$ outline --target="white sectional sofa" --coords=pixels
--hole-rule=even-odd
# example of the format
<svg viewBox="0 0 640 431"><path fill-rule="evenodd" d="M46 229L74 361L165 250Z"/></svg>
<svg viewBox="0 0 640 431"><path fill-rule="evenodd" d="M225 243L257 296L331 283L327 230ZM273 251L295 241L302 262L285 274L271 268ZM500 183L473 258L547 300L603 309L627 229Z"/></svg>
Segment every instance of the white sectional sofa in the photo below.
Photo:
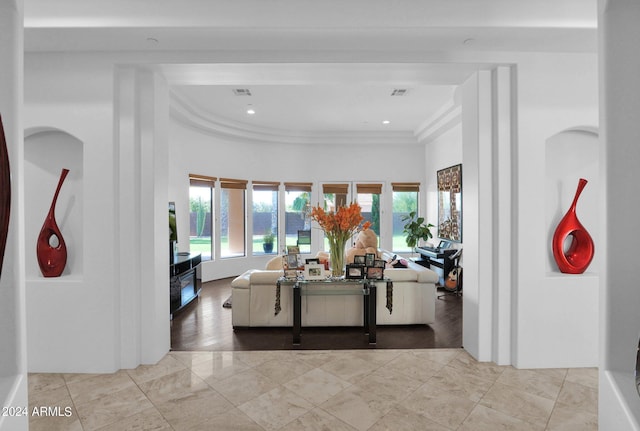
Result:
<svg viewBox="0 0 640 431"><path fill-rule="evenodd" d="M436 284L439 278L435 272L409 261L409 268L387 268L383 274L393 282L392 297L393 306L391 313L387 308L387 290L384 283L378 283L376 312L378 325L411 324L429 324L435 321ZM283 274L283 270L261 270L256 269L247 271L232 281L232 327L262 327L269 326L282 327L293 326L292 300L292 285L282 285L280 295L280 312L275 314L276 287L278 278ZM361 326L363 322L362 296L302 296L302 326ZM382 259L386 260L393 255L382 250Z"/></svg>

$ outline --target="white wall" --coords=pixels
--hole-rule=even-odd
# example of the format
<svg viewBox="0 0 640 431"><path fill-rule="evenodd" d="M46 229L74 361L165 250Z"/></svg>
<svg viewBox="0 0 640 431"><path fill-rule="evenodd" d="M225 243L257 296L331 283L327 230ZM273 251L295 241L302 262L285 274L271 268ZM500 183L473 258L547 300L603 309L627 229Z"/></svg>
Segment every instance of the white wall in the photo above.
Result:
<svg viewBox="0 0 640 431"><path fill-rule="evenodd" d="M82 216L82 228L76 238L84 244L73 241L67 244L71 255L78 250L86 250L82 259L82 268L71 265L61 278L44 279L37 270L27 282L27 314L29 334L29 370L33 372L109 372L121 368L117 359L119 348L114 317L116 313L114 276L117 272L114 262L114 242L113 85L113 69L111 63L98 55L88 56L57 54L25 56L25 117L24 126L26 130L58 130L82 143L81 165L85 174L81 185L82 207L77 209ZM42 202L48 207L52 198L51 182L57 183L59 173L50 175L46 184L31 185L27 202ZM65 147L45 170L57 171L65 158L64 151L72 151ZM39 223L35 219L28 229L26 238L33 238L34 230L40 230L42 219ZM41 144L56 147L56 135L49 135ZM26 244L25 259L35 259L31 251L36 244ZM63 187L61 194L68 191L72 181ZM70 160L77 159L78 154L68 154ZM31 261L27 267L34 268Z"/></svg>
<svg viewBox="0 0 640 431"><path fill-rule="evenodd" d="M1 270L0 287L0 405L4 407L20 407L28 405L27 392L27 378L25 322L24 246L23 201L24 197L23 184L21 180L24 167L22 145L22 106L21 101L23 85L22 75L23 71L23 0L0 0L0 27L2 31L0 43L0 108L6 141L11 173L11 204L8 236ZM28 417L0 415L0 429L4 431L28 430Z"/></svg>
<svg viewBox="0 0 640 431"><path fill-rule="evenodd" d="M561 131L581 126L598 126L597 57L591 54L531 54L518 63L517 89L518 112L517 181L517 257L517 290L515 300L515 322L514 365L522 368L545 367L596 366L598 362L596 335L598 328L597 321L598 287L597 275L589 279L579 276L547 277L549 249L548 234L549 228L546 215L547 197L542 177L546 172L546 142ZM590 176L597 177L599 173L595 172ZM596 250L600 250L600 244L596 244ZM572 157L565 152L564 157Z"/></svg>
<svg viewBox="0 0 640 431"><path fill-rule="evenodd" d="M640 150L640 123L638 119L640 112L640 85L637 72L640 68L640 56L635 55L640 39L640 3L630 0L603 0L599 2L600 12L600 80L603 97L601 101L601 149L600 156L605 166L602 184L606 186L606 199L601 207L602 225L606 228L605 261L601 271L600 288L602 292L600 308L601 315L600 324L601 328L599 402L599 430L640 430L640 401L634 376L640 330L640 292L637 270L638 264L637 243L638 225L637 216L640 211L640 196L638 189Z"/></svg>

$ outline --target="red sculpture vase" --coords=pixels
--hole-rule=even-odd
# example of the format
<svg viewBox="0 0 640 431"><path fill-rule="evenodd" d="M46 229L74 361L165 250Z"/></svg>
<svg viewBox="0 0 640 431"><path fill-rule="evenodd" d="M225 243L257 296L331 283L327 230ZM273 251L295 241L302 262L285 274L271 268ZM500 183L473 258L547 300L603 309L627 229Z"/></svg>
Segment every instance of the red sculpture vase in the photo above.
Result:
<svg viewBox="0 0 640 431"><path fill-rule="evenodd" d="M576 211L577 202L580 195L587 183L587 180L581 178L580 180L571 206L556 228L552 242L552 249L555 260L561 272L572 274L580 274L584 272L592 261L594 254L594 244L590 235L577 218ZM564 249L565 240L571 235L571 243L566 251Z"/></svg>
<svg viewBox="0 0 640 431"><path fill-rule="evenodd" d="M62 185L69 171L68 169L63 169L59 181L51 206L37 240L37 259L42 273L44 277L57 277L61 275L65 267L67 259L67 248L59 228L55 219L55 208L58 196ZM52 246L52 237L58 243Z"/></svg>
<svg viewBox="0 0 640 431"><path fill-rule="evenodd" d="M10 213L11 195L11 187L10 168L8 156L8 151L1 116L0 119L0 274L1 274L8 233Z"/></svg>

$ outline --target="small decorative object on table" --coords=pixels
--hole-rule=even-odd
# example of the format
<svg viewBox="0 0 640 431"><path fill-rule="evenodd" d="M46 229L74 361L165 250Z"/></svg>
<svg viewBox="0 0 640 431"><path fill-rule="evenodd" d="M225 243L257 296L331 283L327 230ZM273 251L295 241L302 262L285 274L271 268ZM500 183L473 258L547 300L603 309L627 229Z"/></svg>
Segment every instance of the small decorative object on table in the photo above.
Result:
<svg viewBox="0 0 640 431"><path fill-rule="evenodd" d="M358 230L363 219L361 212L361 207L356 203L352 203L348 206L339 206L335 212L327 212L319 206L312 208L311 214L311 218L317 222L323 230L329 242L330 250L330 263L333 277L341 277L344 273L344 267L345 247L347 242ZM365 229L370 226L370 222L366 222L362 228Z"/></svg>
<svg viewBox="0 0 640 431"><path fill-rule="evenodd" d="M587 183L587 180L580 178L578 185L573 201L569 209L558 225L554 233L552 244L552 249L555 260L561 272L572 274L582 274L587 268L593 259L594 253L594 244L590 235L578 219L576 213L576 208L578 199ZM571 243L566 253L564 249L565 240L571 235Z"/></svg>
<svg viewBox="0 0 640 431"><path fill-rule="evenodd" d="M318 263L313 263L311 264L306 264L304 271L304 280L321 280L325 279L324 266Z"/></svg>
<svg viewBox="0 0 640 431"><path fill-rule="evenodd" d="M374 266L374 262L376 259L376 255L372 253L367 253L365 256L365 266L370 267Z"/></svg>
<svg viewBox="0 0 640 431"><path fill-rule="evenodd" d="M286 266L288 270L297 269L298 267L298 255L296 254L290 254L286 255Z"/></svg>
<svg viewBox="0 0 640 431"><path fill-rule="evenodd" d="M377 267L367 267L366 278L370 280L382 280L384 277L383 272L383 268Z"/></svg>
<svg viewBox="0 0 640 431"><path fill-rule="evenodd" d="M295 269L285 269L284 271L284 275L285 279L289 280L293 280L297 279L297 270Z"/></svg>
<svg viewBox="0 0 640 431"><path fill-rule="evenodd" d="M349 279L361 279L365 278L365 268L363 265L355 264L350 264L346 266L346 278Z"/></svg>
<svg viewBox="0 0 640 431"><path fill-rule="evenodd" d="M365 256L363 255L355 255L354 258L354 265L358 265L365 266L366 260Z"/></svg>

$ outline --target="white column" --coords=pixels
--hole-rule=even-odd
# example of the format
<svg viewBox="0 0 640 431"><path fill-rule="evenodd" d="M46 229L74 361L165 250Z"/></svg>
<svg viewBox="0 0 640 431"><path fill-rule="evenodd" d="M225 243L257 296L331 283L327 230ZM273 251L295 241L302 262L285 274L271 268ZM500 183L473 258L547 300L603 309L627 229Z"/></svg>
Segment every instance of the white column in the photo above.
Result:
<svg viewBox="0 0 640 431"><path fill-rule="evenodd" d="M640 177L638 166L640 162L640 83L640 57L637 50L640 45L640 3L636 0L599 0L600 81L601 91L600 109L602 156L606 164L604 171L607 198L604 204L606 235L606 266L601 272L601 351L599 397L599 428L603 430L640 430L640 399L635 386L634 372L640 327L640 280L638 276L638 243L640 204L640 195L637 190Z"/></svg>
<svg viewBox="0 0 640 431"><path fill-rule="evenodd" d="M0 27L2 31L0 43L0 109L7 143L11 174L11 208L9 230L0 280L0 406L28 407L27 400L26 343L24 261L24 226L22 218L24 201L23 188L23 131L21 115L23 101L23 0L0 0ZM28 430L28 417L0 416L0 430Z"/></svg>
<svg viewBox="0 0 640 431"><path fill-rule="evenodd" d="M117 108L116 176L118 201L116 212L118 239L118 263L120 306L119 332L120 336L120 368L134 368L139 365L155 363L167 353L170 347L169 280L168 197L167 175L168 169L168 133L169 113L168 90L164 81L151 71L125 67L117 70L116 104Z"/></svg>
<svg viewBox="0 0 640 431"><path fill-rule="evenodd" d="M493 265L493 203L492 170L493 158L491 72L482 71L475 74L462 85L463 164L463 230L464 262L463 331L463 346L472 356L481 361L492 361Z"/></svg>
<svg viewBox="0 0 640 431"><path fill-rule="evenodd" d="M513 103L514 71L510 66L500 66L493 71L494 101L494 143L493 176L492 180L495 196L493 200L494 256L493 321L493 361L500 365L509 365L513 364L512 351L512 327L514 320L512 313L513 303L512 288L516 282L514 270L517 259L515 255L517 237L513 215L515 203L514 195L515 147L515 116Z"/></svg>

